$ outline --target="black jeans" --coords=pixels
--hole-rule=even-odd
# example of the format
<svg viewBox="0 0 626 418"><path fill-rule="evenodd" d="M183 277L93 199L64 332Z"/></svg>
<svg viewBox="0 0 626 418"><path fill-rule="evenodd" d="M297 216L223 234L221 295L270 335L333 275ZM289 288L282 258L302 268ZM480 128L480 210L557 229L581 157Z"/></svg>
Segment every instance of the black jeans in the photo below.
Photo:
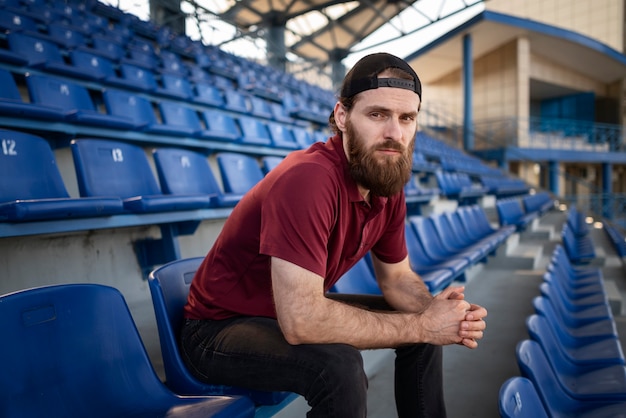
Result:
<svg viewBox="0 0 626 418"><path fill-rule="evenodd" d="M357 417L362 418L366 417L367 380L360 351L351 346L343 344L314 344L290 345L284 338L276 320L262 317L238 317L219 321L187 320L181 334L181 354L192 374L204 382L244 387L257 390L294 392L303 396L311 407L308 417ZM442 379L442 347L426 344L404 345L396 349L395 372L395 399L399 418L446 417ZM383 297L359 296L341 297L344 301L377 310L388 310Z"/></svg>

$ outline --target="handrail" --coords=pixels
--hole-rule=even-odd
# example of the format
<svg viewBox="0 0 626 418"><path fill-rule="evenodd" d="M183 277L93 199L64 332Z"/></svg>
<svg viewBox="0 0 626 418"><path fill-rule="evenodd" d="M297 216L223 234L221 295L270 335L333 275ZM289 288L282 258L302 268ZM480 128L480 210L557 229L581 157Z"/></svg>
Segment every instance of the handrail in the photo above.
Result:
<svg viewBox="0 0 626 418"><path fill-rule="evenodd" d="M524 159L523 148L533 148L601 152L626 152L626 129L619 125L562 119L532 117L526 120L513 118L486 119L475 121L472 131L475 149L483 149L507 147L516 147L509 151L517 154ZM574 204L599 219L609 220L626 231L626 194L604 193L599 187L583 178L570 174L559 168L558 173L559 177L566 179L587 190L587 194L567 195L558 199L568 204ZM449 145L462 149L463 124L449 113L432 106L423 110L420 125L438 139L446 138Z"/></svg>

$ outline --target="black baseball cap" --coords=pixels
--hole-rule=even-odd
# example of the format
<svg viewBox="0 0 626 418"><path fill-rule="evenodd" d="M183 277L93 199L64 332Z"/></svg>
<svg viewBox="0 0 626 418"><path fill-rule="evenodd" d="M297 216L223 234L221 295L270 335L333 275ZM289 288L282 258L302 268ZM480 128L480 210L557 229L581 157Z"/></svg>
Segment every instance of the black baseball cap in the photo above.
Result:
<svg viewBox="0 0 626 418"><path fill-rule="evenodd" d="M344 80L340 94L341 97L351 97L361 92L372 89L376 89L380 87L388 87L401 88L413 91L418 95L421 101L421 83L418 76L409 64L402 59L391 54L385 53L375 53L361 58L349 71ZM389 68L399 68L412 76L413 80L394 78L378 78L378 74Z"/></svg>

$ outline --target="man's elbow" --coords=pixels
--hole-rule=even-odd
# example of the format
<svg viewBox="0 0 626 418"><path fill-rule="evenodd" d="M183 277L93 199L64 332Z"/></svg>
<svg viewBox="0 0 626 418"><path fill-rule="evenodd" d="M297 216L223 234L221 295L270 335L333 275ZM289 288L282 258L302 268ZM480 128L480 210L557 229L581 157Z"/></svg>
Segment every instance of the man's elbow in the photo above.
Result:
<svg viewBox="0 0 626 418"><path fill-rule="evenodd" d="M286 341L291 345L299 345L309 343L311 343L311 337L307 331L305 326L301 324L296 321L279 321L280 328Z"/></svg>

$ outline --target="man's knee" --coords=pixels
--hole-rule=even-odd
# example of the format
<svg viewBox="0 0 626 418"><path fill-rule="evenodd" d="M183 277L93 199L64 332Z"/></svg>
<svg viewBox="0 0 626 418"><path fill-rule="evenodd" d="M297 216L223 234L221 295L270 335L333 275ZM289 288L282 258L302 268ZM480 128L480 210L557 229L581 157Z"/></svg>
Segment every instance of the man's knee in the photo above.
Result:
<svg viewBox="0 0 626 418"><path fill-rule="evenodd" d="M311 386L309 392L305 397L313 408L311 416L332 416L359 417L365 415L367 400L367 378L363 366L363 361L360 351L350 346L340 344L326 346L326 359L315 382Z"/></svg>

